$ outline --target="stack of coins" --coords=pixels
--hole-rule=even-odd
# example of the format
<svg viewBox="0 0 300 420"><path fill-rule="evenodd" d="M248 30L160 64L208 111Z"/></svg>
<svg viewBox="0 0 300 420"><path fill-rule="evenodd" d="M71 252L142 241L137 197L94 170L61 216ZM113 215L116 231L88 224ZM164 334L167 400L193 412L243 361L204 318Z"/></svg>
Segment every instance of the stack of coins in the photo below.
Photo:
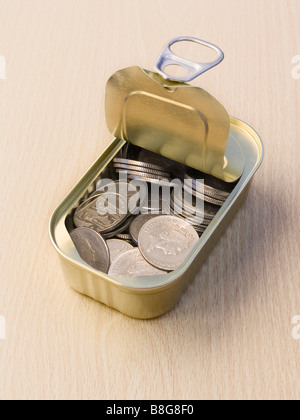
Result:
<svg viewBox="0 0 300 420"><path fill-rule="evenodd" d="M164 180L171 180L171 173L168 172L161 166L123 158L115 158L113 161L114 168L117 173L127 175L128 179L131 180L137 179L138 180L143 180L150 183L159 181Z"/></svg>
<svg viewBox="0 0 300 420"><path fill-rule="evenodd" d="M95 269L115 277L149 276L165 274L178 268L184 261L214 218L221 207L229 196L234 186L221 181L163 157L127 143L109 165L110 173L126 175L129 181L110 181L106 184L100 183L90 195L86 194L83 201L65 221L76 249L83 260ZM141 180L146 182L145 191L140 190L140 200L136 207L128 207L129 200L137 193L130 188L129 180ZM170 203L166 202L160 190L158 201L151 200L151 190L154 184L169 187ZM185 180L183 187L179 194L171 179ZM204 180L204 187L198 188L197 180ZM199 202L203 204L200 209L196 206ZM114 189L109 188L113 183Z"/></svg>
<svg viewBox="0 0 300 420"><path fill-rule="evenodd" d="M188 174L185 174L185 180L184 187L185 191L190 194L197 198L201 199L208 203L212 204L216 206L221 207L227 199L231 193L225 191L209 185L209 180L211 177L206 176L203 174L198 173L196 178ZM196 181L200 179L204 179L205 183L199 187ZM224 186L227 184L223 182ZM220 185L222 181L219 181Z"/></svg>
<svg viewBox="0 0 300 420"><path fill-rule="evenodd" d="M195 201L193 195L189 201L182 199L187 196L179 196L173 191L171 198L171 205L170 209L172 214L181 218L182 218L193 226L199 234L201 236L214 218L218 211L219 211L219 207L206 202L203 203L203 208L200 209L195 206Z"/></svg>
<svg viewBox="0 0 300 420"><path fill-rule="evenodd" d="M130 145L127 150L127 153L136 156L138 161L143 162L149 164L154 164L162 167L167 172L171 173L173 179L177 178L183 181L184 176L187 172L188 168L187 166L158 154L135 146Z"/></svg>

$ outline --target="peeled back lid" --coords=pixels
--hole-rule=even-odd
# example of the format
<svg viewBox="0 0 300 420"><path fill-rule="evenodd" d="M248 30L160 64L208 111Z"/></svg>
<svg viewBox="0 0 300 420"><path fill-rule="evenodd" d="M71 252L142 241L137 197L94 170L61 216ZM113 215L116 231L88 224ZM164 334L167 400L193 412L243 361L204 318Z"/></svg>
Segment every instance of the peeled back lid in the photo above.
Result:
<svg viewBox="0 0 300 420"><path fill-rule="evenodd" d="M198 64L196 76L217 64L223 57L207 65L205 69L199 69L200 63L194 63L176 56L171 52L170 48L177 40L173 40L165 48L156 65L157 73L150 72L138 67L130 67L117 72L107 81L106 96L106 116L108 128L112 134L119 138L146 149L228 182L234 182L242 175L244 167L244 158L241 148L230 132L230 118L224 107L212 96L204 90L170 78L164 71L165 66L174 63L174 57L176 57L176 63L184 66L190 74L185 80L192 80L195 76L195 72L191 74L193 64ZM180 38L179 40L190 40L201 43L205 42L189 38ZM166 55L166 51L170 51L172 55Z"/></svg>

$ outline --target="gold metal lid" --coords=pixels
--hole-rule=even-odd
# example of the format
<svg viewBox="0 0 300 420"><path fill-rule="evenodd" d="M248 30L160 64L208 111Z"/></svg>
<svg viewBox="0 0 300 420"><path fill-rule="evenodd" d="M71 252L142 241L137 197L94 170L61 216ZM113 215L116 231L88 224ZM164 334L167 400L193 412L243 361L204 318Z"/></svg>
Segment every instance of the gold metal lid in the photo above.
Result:
<svg viewBox="0 0 300 420"><path fill-rule="evenodd" d="M194 63L174 55L170 49L173 44L182 40L189 40L200 43L205 42L192 38L185 37L171 41L165 48L155 67L156 73L151 72L138 67L130 67L117 72L107 81L106 96L106 117L109 131L117 137L136 145L184 164L188 166L229 182L233 182L240 178L244 169L244 157L241 149L230 132L230 118L226 110L216 99L203 89L191 86L179 80L173 81L164 71L165 67L171 64L182 65L187 71L187 75L184 80L190 80L222 61L224 54L220 53L218 59L211 63ZM213 44L204 43L207 47ZM219 51L218 47L211 46Z"/></svg>

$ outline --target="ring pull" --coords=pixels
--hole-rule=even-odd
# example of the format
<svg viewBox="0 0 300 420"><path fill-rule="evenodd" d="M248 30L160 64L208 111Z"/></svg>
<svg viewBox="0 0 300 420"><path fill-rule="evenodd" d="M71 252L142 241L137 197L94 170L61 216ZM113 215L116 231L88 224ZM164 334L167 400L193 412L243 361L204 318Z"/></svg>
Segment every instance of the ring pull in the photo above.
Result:
<svg viewBox="0 0 300 420"><path fill-rule="evenodd" d="M193 37L179 37L170 41L164 48L162 52L154 66L155 71L161 75L165 80L169 80L181 82L189 82L205 72L219 64L224 58L224 54L222 50L218 47L213 44L207 42ZM216 59L210 62L196 62L183 58L172 52L171 48L174 44L183 41L188 41L200 44L200 45L205 46L214 50L218 55ZM185 75L180 77L168 75L165 71L166 67L174 65L183 67L186 71Z"/></svg>

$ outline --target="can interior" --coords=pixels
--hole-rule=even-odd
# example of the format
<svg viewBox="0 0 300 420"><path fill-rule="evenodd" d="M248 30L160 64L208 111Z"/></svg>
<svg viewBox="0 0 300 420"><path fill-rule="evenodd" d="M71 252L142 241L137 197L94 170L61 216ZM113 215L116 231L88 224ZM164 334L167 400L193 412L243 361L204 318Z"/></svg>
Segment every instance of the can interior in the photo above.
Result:
<svg viewBox="0 0 300 420"><path fill-rule="evenodd" d="M90 272L95 276L125 287L137 289L150 289L168 285L181 276L199 254L204 246L216 229L222 222L248 184L261 163L263 158L263 145L257 133L248 125L237 119L231 117L231 134L238 142L243 152L245 160L245 168L242 176L225 202L184 262L178 269L168 274L160 276L135 277L129 278L113 278L92 268L82 260L74 246L69 233L74 228L73 219L73 215L76 208L92 194L96 189L98 181L103 178L107 178L114 179L114 172L112 169L112 160L126 144L123 140L115 139L87 172L53 213L50 223L50 237L54 246L61 256L70 263L77 266L81 269Z"/></svg>

